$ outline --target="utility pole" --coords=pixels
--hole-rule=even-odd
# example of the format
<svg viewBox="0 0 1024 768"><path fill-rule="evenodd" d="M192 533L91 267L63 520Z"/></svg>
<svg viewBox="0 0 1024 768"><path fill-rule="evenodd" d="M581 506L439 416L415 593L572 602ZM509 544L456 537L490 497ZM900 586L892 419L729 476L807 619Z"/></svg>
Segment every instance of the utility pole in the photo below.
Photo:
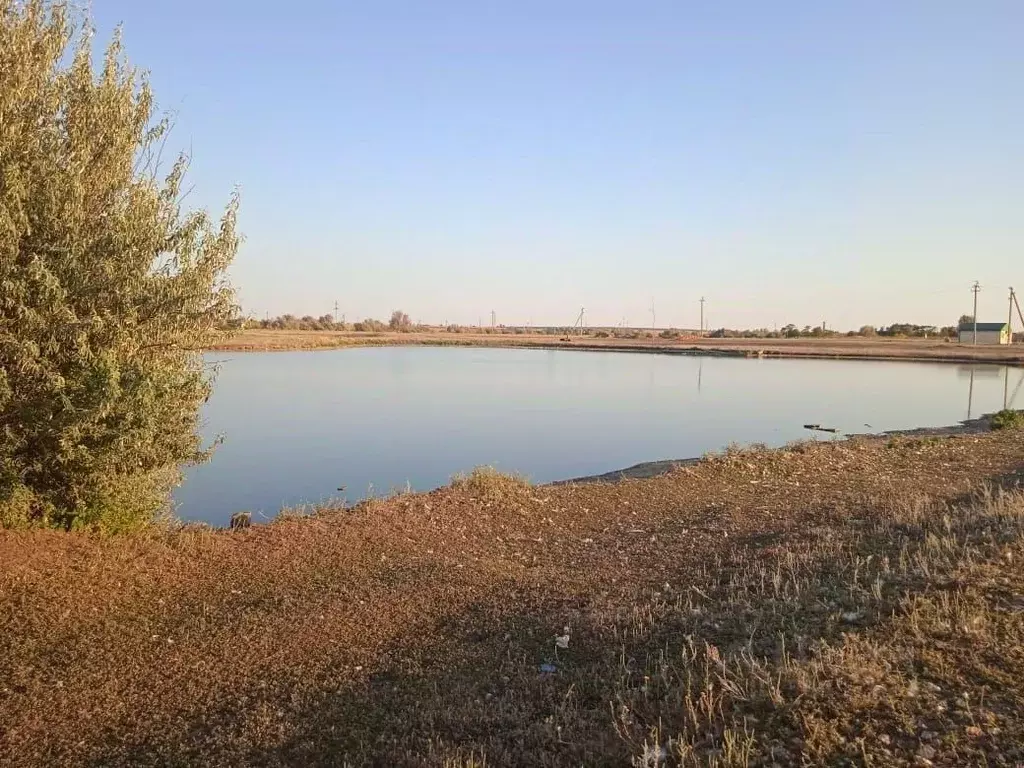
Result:
<svg viewBox="0 0 1024 768"><path fill-rule="evenodd" d="M700 332L699 334L702 338L704 335L704 305L706 301L705 297L702 296L699 301L700 305Z"/></svg>
<svg viewBox="0 0 1024 768"><path fill-rule="evenodd" d="M334 304L334 323L337 324L338 320L339 303L338 303L337 299Z"/></svg>
<svg viewBox="0 0 1024 768"><path fill-rule="evenodd" d="M974 296L973 305L973 344L977 346L977 327L978 323L977 316L977 308L978 296L981 287L978 281L975 281L972 286L971 289Z"/></svg>
<svg viewBox="0 0 1024 768"><path fill-rule="evenodd" d="M650 310L652 317L652 329L656 327L656 320L655 307L654 298L652 297Z"/></svg>
<svg viewBox="0 0 1024 768"><path fill-rule="evenodd" d="M491 326L492 328L496 327L496 314L494 310L492 310L491 313Z"/></svg>
<svg viewBox="0 0 1024 768"><path fill-rule="evenodd" d="M1009 337L1009 343L1012 344L1013 342L1012 317L1013 319L1014 302L1015 296L1013 287L1009 287L1009 304L1008 321L1007 325ZM1004 402L1005 400L1005 392L1004 394ZM1005 407L1005 401L1004 403L1004 409Z"/></svg>
<svg viewBox="0 0 1024 768"><path fill-rule="evenodd" d="M1024 313L1022 313L1020 306L1013 288L1010 289L1012 303L1017 311L1018 318L1020 319L1023 327L1024 327ZM1010 339L1011 343L1013 342L1012 331L1011 332Z"/></svg>

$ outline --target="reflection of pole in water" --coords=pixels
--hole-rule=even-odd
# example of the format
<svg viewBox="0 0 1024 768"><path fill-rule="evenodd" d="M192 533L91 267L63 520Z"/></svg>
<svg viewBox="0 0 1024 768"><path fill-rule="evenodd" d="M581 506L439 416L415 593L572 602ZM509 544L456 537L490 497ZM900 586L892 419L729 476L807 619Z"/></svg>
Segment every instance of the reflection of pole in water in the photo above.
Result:
<svg viewBox="0 0 1024 768"><path fill-rule="evenodd" d="M971 366L970 373L969 396L968 404L967 417L968 422L971 418L973 395L974 373L974 368Z"/></svg>
<svg viewBox="0 0 1024 768"><path fill-rule="evenodd" d="M1008 405L1008 385L1009 365L1004 368L1004 391L1003 410L1007 409Z"/></svg>
<svg viewBox="0 0 1024 768"><path fill-rule="evenodd" d="M699 361L698 374L698 378L697 385L698 393L700 393L702 386L702 370L703 362L702 357Z"/></svg>
<svg viewBox="0 0 1024 768"><path fill-rule="evenodd" d="M1013 393L1010 397L1007 405L1005 406L1008 408L1012 408L1016 402L1018 394L1019 394L1022 384L1024 384L1024 370L1022 370L1020 377Z"/></svg>

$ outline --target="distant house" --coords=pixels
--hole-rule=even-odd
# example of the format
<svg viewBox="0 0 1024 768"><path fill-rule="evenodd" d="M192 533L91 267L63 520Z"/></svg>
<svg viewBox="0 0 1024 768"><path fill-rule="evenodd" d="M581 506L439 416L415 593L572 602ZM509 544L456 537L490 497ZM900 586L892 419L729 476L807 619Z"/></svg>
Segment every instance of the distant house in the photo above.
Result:
<svg viewBox="0 0 1024 768"><path fill-rule="evenodd" d="M977 343L987 345L1002 345L1010 343L1009 327L1007 323L986 323L978 322L976 326L977 334ZM973 344L975 340L975 323L961 323L958 328L959 334L959 343L964 344Z"/></svg>

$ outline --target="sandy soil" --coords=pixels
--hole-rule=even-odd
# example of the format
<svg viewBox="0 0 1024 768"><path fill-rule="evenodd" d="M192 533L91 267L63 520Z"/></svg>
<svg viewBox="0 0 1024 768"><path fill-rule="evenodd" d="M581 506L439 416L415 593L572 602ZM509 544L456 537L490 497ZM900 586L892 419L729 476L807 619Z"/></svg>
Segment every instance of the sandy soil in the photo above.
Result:
<svg viewBox="0 0 1024 768"><path fill-rule="evenodd" d="M0 532L0 765L622 765L663 751L664 765L821 764L924 764L1012 764L1023 756L1021 661L1020 570L992 570L1001 557L1022 556L1023 516L990 501L982 523L952 509L987 484L1015 488L1024 464L1024 432L1008 431L945 437L864 439L796 446L788 450L727 453L652 479L533 488L508 477L479 473L453 486L233 532L193 529L122 539L50 532ZM951 636L944 626L979 621L978 629ZM972 696L965 715L956 698Z"/></svg>

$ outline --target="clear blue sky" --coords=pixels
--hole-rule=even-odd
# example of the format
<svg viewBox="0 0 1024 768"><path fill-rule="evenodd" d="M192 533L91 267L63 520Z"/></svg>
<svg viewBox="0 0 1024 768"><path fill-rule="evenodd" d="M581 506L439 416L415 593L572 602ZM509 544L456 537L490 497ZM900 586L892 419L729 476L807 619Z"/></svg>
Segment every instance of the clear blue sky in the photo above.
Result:
<svg viewBox="0 0 1024 768"><path fill-rule="evenodd" d="M585 305L590 323L649 323L652 296L659 325L697 326L699 296L706 295L710 326L819 324L842 328L902 321L949 324L970 307L969 281L983 282L981 319L1005 318L1007 285L1024 287L1024 3L1019 0L621 2L558 0L395 2L190 0L162 3L92 0L100 41L121 21L130 61L150 71L160 107L178 115L171 143L194 154L191 204L219 210L236 184L242 189L244 244L232 273L247 311L322 315L337 301L350 320L403 308L416 320L474 323L494 309L500 322L567 323Z"/></svg>

